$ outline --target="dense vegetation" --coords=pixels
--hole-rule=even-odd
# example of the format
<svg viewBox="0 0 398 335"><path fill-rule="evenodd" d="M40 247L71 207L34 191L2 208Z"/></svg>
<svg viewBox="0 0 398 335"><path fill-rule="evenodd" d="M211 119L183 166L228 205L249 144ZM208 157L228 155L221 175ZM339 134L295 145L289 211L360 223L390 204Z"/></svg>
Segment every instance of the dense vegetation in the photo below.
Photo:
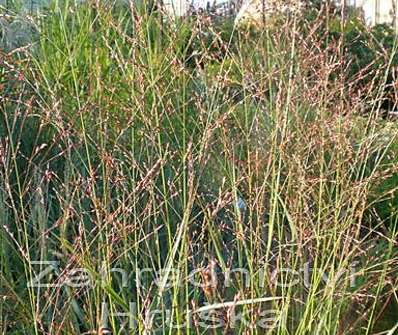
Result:
<svg viewBox="0 0 398 335"><path fill-rule="evenodd" d="M396 37L387 26L368 29L358 19L344 19L320 6L317 11L274 18L266 27L236 31L232 22L199 15L185 20L169 21L155 8L118 6L96 2L75 6L68 3L51 8L51 15L36 18L39 33L32 48L0 53L0 328L3 334L240 334L394 334L398 328L398 260L396 200L398 138L394 120L395 93Z"/></svg>

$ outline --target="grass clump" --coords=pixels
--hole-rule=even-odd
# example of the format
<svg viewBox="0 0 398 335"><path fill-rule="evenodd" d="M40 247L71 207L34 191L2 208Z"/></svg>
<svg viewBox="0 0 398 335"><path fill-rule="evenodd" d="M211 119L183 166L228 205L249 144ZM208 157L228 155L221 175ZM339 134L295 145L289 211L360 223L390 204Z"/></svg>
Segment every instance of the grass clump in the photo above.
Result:
<svg viewBox="0 0 398 335"><path fill-rule="evenodd" d="M103 3L64 4L39 22L40 40L27 56L18 62L13 57L2 63L1 140L0 190L1 252L1 325L3 333L50 334L130 333L297 334L369 334L394 332L395 320L390 317L397 305L397 226L395 209L381 215L376 206L395 191L396 160L391 159L397 143L395 124L379 119L379 86L360 99L349 89L357 80L343 75L346 71L345 52L337 42L323 47L324 39L315 33L318 24L293 15L277 29L249 32L231 30L231 36L223 36L211 20L204 26L204 19L168 22L159 11ZM371 112L363 117L364 103Z"/></svg>

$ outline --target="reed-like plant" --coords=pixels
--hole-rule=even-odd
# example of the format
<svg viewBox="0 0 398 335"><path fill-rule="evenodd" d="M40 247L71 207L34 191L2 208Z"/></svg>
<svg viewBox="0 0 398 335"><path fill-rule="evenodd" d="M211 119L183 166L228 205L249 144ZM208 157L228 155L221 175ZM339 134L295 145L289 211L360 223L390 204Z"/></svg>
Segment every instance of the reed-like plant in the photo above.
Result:
<svg viewBox="0 0 398 335"><path fill-rule="evenodd" d="M151 7L120 6L110 2L90 2L78 5L66 2L55 4L50 14L40 19L40 38L27 55L18 59L4 55L1 61L0 190L1 328L3 334L299 334L394 334L396 318L390 316L397 304L397 216L393 208L383 217L376 204L392 198L396 185L387 182L396 175L396 124L379 119L382 87L369 87L365 94L356 94L353 88L357 78L348 78L344 46L335 41L324 47L323 37L316 33L319 22L299 16L287 17L282 25L261 31L222 31L208 15L173 21ZM388 62L380 71L380 77L390 70Z"/></svg>

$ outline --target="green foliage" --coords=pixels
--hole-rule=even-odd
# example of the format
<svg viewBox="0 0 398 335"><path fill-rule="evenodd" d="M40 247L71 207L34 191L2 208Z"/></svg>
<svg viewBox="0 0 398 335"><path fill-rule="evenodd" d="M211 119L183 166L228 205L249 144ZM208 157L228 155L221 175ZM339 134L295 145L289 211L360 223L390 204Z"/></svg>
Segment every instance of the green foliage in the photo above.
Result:
<svg viewBox="0 0 398 335"><path fill-rule="evenodd" d="M381 223L387 228L391 230L397 229L398 207L398 171L396 170L398 146L398 140L396 136L388 133L384 136L392 142L388 143L385 143L385 150L383 154L382 164L385 166L386 171L390 171L386 175L380 182L375 184L373 200L375 204L371 208L377 219L377 224ZM394 133L396 126L393 124L389 126L391 130L389 131Z"/></svg>
<svg viewBox="0 0 398 335"><path fill-rule="evenodd" d="M380 76L383 81L383 74L388 72L388 80L387 84L391 84L393 71L398 64L398 58L396 52L396 35L394 31L389 25L385 24L376 25L371 29L366 28L363 23L357 20L350 20L343 31L336 30L331 32L332 36L336 39L343 35L345 49L347 57L347 62L351 63L349 76L358 75L360 71L364 71L365 82L369 82L377 71L384 70Z"/></svg>
<svg viewBox="0 0 398 335"><path fill-rule="evenodd" d="M362 88L376 79L379 81L374 85L383 85L386 77L387 79L387 87L393 85L395 69L398 64L397 47L397 36L393 28L387 24L379 24L372 27L367 26L357 12L349 12L347 17L343 21L338 12L333 11L329 13L325 13L325 8L321 11L311 10L305 13L305 20L312 23L318 27L316 31L318 39L325 50L333 43L340 45L344 53L344 61L347 67L344 71L348 81L356 82L359 87ZM304 34L309 32L306 28L311 26L305 25L303 30ZM319 22L319 17L323 20Z"/></svg>

